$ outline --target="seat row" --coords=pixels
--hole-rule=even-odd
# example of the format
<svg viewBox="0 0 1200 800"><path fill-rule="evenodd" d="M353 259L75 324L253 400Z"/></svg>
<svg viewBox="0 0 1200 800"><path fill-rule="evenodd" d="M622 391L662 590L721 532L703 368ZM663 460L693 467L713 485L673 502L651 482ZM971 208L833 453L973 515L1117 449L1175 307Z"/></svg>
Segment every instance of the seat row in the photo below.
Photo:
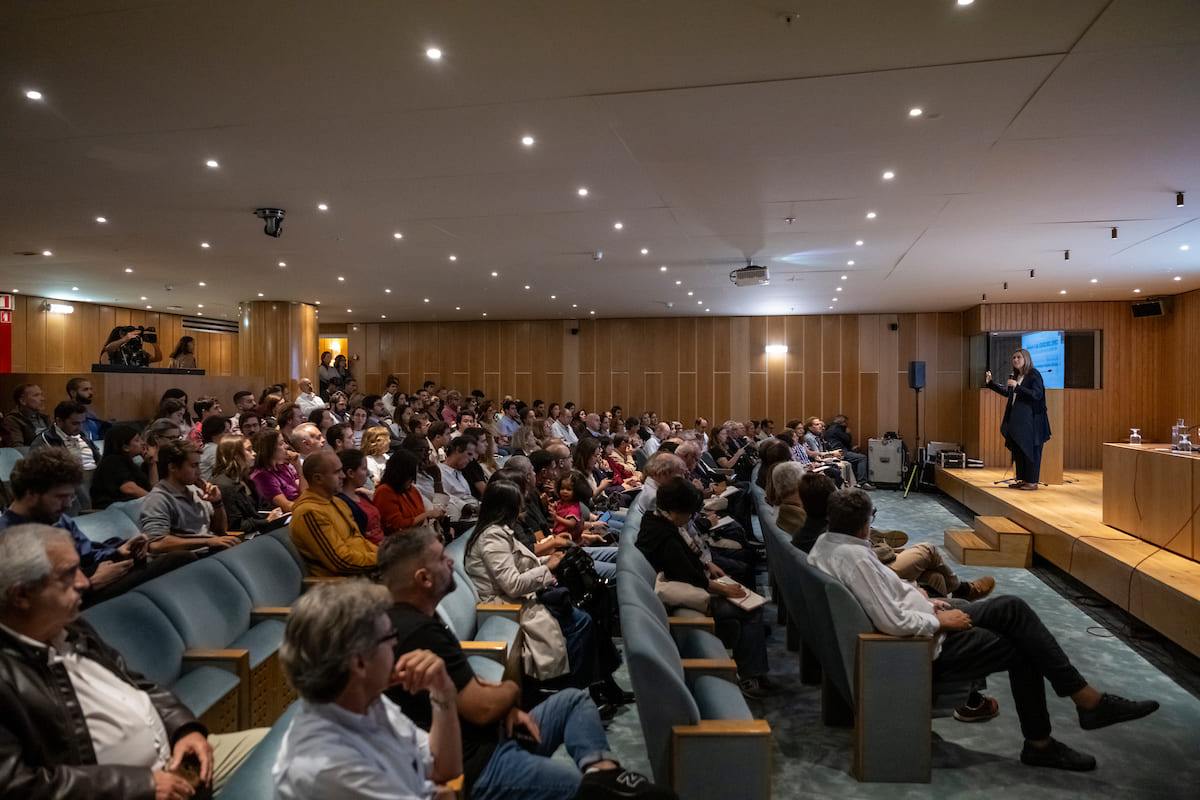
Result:
<svg viewBox="0 0 1200 800"><path fill-rule="evenodd" d="M736 666L721 641L714 634L714 620L692 610L670 618L655 591L656 572L635 545L641 516L631 509L622 535L617 563L617 589L626 658L651 767L656 782L669 785L683 798L769 798L771 783L771 730L766 721L755 719L736 683Z"/></svg>

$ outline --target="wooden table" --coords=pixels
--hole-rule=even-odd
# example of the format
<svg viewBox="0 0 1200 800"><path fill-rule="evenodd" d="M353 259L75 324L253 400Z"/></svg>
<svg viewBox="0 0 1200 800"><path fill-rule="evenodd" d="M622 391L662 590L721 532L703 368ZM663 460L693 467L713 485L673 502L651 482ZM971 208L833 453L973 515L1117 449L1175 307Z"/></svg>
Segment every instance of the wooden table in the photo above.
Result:
<svg viewBox="0 0 1200 800"><path fill-rule="evenodd" d="M1200 500L1200 453L1173 453L1169 444L1145 444L1137 446L1121 443L1105 443L1103 454L1103 523L1193 560L1200 561L1200 515L1196 511Z"/></svg>

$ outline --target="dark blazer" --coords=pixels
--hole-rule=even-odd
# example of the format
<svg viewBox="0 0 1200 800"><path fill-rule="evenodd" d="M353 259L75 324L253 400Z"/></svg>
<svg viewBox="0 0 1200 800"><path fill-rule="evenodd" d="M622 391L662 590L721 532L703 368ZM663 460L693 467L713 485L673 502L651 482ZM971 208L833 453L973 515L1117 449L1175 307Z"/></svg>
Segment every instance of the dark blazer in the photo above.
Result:
<svg viewBox="0 0 1200 800"><path fill-rule="evenodd" d="M708 588L708 573L699 557L684 540L676 526L657 513L650 512L643 517L636 544L637 548L644 554L656 572L663 572L667 580L684 582L704 589Z"/></svg>
<svg viewBox="0 0 1200 800"><path fill-rule="evenodd" d="M1019 383L1013 388L1011 401L1007 404L1001 424L1001 432L1005 439L1006 445L1010 450L1020 449L1027 459L1034 460L1038 458L1041 446L1052 436L1048 420L1043 379L1037 369L1031 367ZM1008 398L1009 388L994 381L986 385L993 391Z"/></svg>
<svg viewBox="0 0 1200 800"><path fill-rule="evenodd" d="M0 796L29 798L46 797L87 800L153 800L155 791L151 770L120 765L97 765L91 737L64 665L48 665L45 651L30 646L0 630L0 768L7 784L0 788ZM191 731L208 732L176 697L128 669L117 652L100 641L93 628L82 620L67 625L67 635L83 658L90 658L131 685L148 693L172 743Z"/></svg>

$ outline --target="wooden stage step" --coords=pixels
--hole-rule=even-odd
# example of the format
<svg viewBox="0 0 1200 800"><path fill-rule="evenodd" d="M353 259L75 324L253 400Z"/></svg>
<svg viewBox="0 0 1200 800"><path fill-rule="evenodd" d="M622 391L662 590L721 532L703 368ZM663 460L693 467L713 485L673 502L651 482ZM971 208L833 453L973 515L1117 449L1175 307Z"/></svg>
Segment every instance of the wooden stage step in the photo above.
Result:
<svg viewBox="0 0 1200 800"><path fill-rule="evenodd" d="M1029 568L1032 562L1033 543L1030 532L1005 517L991 516L977 516L974 521L974 530L945 530L944 545L961 564L974 566Z"/></svg>

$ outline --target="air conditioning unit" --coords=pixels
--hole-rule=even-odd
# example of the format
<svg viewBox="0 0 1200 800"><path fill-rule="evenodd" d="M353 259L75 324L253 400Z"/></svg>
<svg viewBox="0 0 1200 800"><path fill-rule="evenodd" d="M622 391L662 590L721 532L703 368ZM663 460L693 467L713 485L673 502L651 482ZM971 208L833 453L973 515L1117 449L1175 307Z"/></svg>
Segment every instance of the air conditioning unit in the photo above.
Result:
<svg viewBox="0 0 1200 800"><path fill-rule="evenodd" d="M769 283L769 273L766 267L754 265L749 266L732 271L729 276L732 283L737 286L741 287L745 286L766 285Z"/></svg>

